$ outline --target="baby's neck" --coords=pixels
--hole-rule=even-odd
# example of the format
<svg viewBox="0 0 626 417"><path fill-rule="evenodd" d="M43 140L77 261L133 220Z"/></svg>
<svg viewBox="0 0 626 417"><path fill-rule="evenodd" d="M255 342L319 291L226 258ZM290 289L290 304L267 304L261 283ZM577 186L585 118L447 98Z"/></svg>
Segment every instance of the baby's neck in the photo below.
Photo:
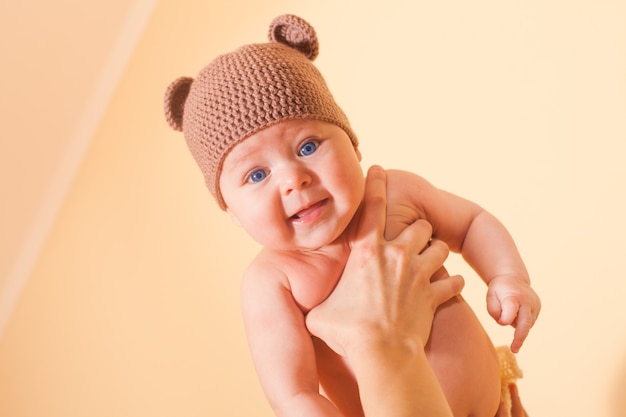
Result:
<svg viewBox="0 0 626 417"><path fill-rule="evenodd" d="M337 258L346 259L356 238L356 236L359 220L361 216L361 207L360 205L355 214L348 225L338 237L333 241L317 249L308 251L303 251L303 253L314 254L319 254L328 256L332 258L339 259Z"/></svg>

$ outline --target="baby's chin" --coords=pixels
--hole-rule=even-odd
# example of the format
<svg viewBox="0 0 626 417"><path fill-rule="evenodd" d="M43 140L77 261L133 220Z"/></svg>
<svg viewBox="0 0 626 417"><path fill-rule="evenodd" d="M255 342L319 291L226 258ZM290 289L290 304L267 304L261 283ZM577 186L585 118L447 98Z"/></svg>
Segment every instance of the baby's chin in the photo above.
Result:
<svg viewBox="0 0 626 417"><path fill-rule="evenodd" d="M333 240L330 240L322 242L312 242L308 243L306 242L298 244L272 245L266 245L265 248L275 251L280 252L291 252L310 253L314 253L323 252L325 248L332 246L334 242Z"/></svg>
<svg viewBox="0 0 626 417"><path fill-rule="evenodd" d="M346 245L348 241L347 234L342 232L331 235L325 236L316 236L309 239L303 239L298 242L283 242L281 243L273 242L263 245L263 243L259 242L267 249L278 252L318 253L323 253L333 249L340 245Z"/></svg>

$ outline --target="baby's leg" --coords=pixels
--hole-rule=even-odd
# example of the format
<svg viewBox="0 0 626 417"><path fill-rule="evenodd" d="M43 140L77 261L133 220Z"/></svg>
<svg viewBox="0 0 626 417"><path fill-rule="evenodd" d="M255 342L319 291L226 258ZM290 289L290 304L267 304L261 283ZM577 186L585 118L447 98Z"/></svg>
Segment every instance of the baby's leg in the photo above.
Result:
<svg viewBox="0 0 626 417"><path fill-rule="evenodd" d="M493 417L498 409L500 398L500 376L498 360L494 347L471 308L460 296L447 302L437 310L426 352L430 363L441 384L455 417Z"/></svg>

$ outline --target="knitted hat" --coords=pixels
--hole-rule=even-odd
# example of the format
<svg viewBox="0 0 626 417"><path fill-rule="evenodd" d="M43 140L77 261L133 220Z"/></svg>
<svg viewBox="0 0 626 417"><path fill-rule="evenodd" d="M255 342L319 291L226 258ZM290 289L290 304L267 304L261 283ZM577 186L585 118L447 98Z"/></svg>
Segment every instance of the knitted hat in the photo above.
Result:
<svg viewBox="0 0 626 417"><path fill-rule="evenodd" d="M219 181L224 159L233 147L260 130L290 119L314 119L335 124L346 132L355 147L359 144L345 115L335 102L321 74L312 62L317 57L319 45L315 31L311 25L297 16L283 15L274 19L269 27L269 43L245 45L234 51L217 57L198 74L197 78L181 77L170 84L165 95L165 117L172 128L183 132L190 150L205 178L206 185L222 209L227 208L219 189Z"/></svg>

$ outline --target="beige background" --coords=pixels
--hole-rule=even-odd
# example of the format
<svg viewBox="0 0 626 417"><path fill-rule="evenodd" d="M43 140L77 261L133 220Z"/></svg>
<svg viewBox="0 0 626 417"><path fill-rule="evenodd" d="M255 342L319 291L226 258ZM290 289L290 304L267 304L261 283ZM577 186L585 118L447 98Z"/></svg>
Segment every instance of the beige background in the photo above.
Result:
<svg viewBox="0 0 626 417"><path fill-rule="evenodd" d="M189 416L270 416L249 359L240 319L238 293L239 275L258 248L216 208L179 134L170 130L162 118L162 96L167 83L182 75L193 75L213 57L245 43L263 41L271 18L285 12L300 14L316 26L322 48L317 62L361 140L365 166L375 163L417 171L439 186L479 202L503 220L515 237L545 307L518 359L526 375L519 385L531 416L626 416L626 282L623 264L626 230L624 192L626 176L626 3L619 1L472 1L421 2L393 0L375 4L358 1L242 1L118 0L97 4L75 1L44 2L40 0L0 4L2 68L0 175L2 191L0 246L0 417ZM484 311L484 285L455 256L449 267L464 274L469 285L465 293L497 344L510 343L511 330L497 327Z"/></svg>

